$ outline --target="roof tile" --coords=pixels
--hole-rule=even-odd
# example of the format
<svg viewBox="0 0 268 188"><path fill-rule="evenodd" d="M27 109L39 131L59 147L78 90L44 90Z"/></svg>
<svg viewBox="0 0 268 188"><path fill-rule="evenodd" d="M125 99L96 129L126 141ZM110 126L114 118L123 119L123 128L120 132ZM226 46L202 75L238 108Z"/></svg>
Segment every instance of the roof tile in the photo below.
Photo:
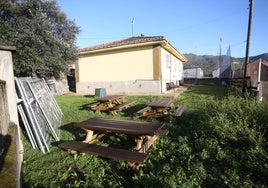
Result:
<svg viewBox="0 0 268 188"><path fill-rule="evenodd" d="M263 65L267 67L268 67L268 61L264 61L266 62L262 62Z"/></svg>
<svg viewBox="0 0 268 188"><path fill-rule="evenodd" d="M92 51L102 49L112 48L115 47L128 45L144 43L150 42L163 41L168 40L163 36L149 36L151 37L145 36L142 36L138 37L132 37L124 39L111 42L101 44L93 46L82 48L79 49L79 52Z"/></svg>

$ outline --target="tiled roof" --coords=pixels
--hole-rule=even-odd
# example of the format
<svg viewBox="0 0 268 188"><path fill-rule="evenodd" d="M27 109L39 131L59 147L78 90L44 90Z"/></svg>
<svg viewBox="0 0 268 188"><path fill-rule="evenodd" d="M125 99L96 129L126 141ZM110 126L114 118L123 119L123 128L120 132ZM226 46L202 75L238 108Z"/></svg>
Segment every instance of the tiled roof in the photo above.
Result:
<svg viewBox="0 0 268 188"><path fill-rule="evenodd" d="M265 66L268 67L268 61L264 62L261 63Z"/></svg>
<svg viewBox="0 0 268 188"><path fill-rule="evenodd" d="M159 42L163 41L167 41L167 39L163 36L151 36L149 37L145 36L141 36L139 37L132 37L116 41L105 43L93 46L82 48L79 49L79 53L80 52L92 51L97 50L111 48L116 47L128 45L138 44L151 42L155 42L159 41Z"/></svg>

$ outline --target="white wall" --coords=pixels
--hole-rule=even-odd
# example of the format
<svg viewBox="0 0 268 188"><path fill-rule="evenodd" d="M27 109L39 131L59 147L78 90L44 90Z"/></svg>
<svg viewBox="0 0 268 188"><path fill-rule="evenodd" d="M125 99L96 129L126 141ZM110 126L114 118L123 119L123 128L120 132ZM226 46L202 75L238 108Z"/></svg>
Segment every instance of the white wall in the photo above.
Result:
<svg viewBox="0 0 268 188"><path fill-rule="evenodd" d="M161 51L161 58L162 76L162 90L165 91L166 89L166 84L164 83L170 82L174 82L175 84L179 81L182 80L183 72L183 64L181 61L171 54L166 50L162 48Z"/></svg>
<svg viewBox="0 0 268 188"><path fill-rule="evenodd" d="M202 69L200 68L194 68L192 69L186 69L183 71L184 77L185 78L203 78L204 74Z"/></svg>

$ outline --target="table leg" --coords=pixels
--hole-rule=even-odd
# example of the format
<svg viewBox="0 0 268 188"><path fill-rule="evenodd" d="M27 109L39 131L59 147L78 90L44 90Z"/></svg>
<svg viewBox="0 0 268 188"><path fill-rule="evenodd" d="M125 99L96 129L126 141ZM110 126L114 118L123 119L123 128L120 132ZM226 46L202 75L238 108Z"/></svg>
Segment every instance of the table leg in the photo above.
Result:
<svg viewBox="0 0 268 188"><path fill-rule="evenodd" d="M95 109L95 114L99 115L101 111L104 111L109 109L113 107L113 104L111 103L100 103Z"/></svg>
<svg viewBox="0 0 268 188"><path fill-rule="evenodd" d="M85 143L92 143L97 140L100 139L104 136L105 136L105 133L98 133L94 134L94 132L90 130L87 129L83 129L86 131L86 137L84 141L82 142Z"/></svg>
<svg viewBox="0 0 268 188"><path fill-rule="evenodd" d="M144 137L138 137L140 138L136 138L135 141L137 143L136 150L138 150L142 148L143 141Z"/></svg>
<svg viewBox="0 0 268 188"><path fill-rule="evenodd" d="M111 103L118 105L116 104L121 104L126 102L125 97L121 97L121 98L116 99Z"/></svg>
<svg viewBox="0 0 268 188"><path fill-rule="evenodd" d="M86 135L86 139L82 142L85 143L89 143L91 140L92 142L93 132L92 130L85 129L85 130L87 134Z"/></svg>
<svg viewBox="0 0 268 188"><path fill-rule="evenodd" d="M143 144L142 145L138 150L138 152L140 152L144 153L149 149L159 136L157 135L153 135L155 136L149 136L147 137L147 141Z"/></svg>

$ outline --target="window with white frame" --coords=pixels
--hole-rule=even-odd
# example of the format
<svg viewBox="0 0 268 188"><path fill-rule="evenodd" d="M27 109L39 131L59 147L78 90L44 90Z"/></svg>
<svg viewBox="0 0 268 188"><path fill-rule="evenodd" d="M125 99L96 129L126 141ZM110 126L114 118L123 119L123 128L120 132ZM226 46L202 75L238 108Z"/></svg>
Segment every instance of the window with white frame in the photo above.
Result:
<svg viewBox="0 0 268 188"><path fill-rule="evenodd" d="M171 68L171 55L170 54L166 54L166 66L167 68Z"/></svg>

